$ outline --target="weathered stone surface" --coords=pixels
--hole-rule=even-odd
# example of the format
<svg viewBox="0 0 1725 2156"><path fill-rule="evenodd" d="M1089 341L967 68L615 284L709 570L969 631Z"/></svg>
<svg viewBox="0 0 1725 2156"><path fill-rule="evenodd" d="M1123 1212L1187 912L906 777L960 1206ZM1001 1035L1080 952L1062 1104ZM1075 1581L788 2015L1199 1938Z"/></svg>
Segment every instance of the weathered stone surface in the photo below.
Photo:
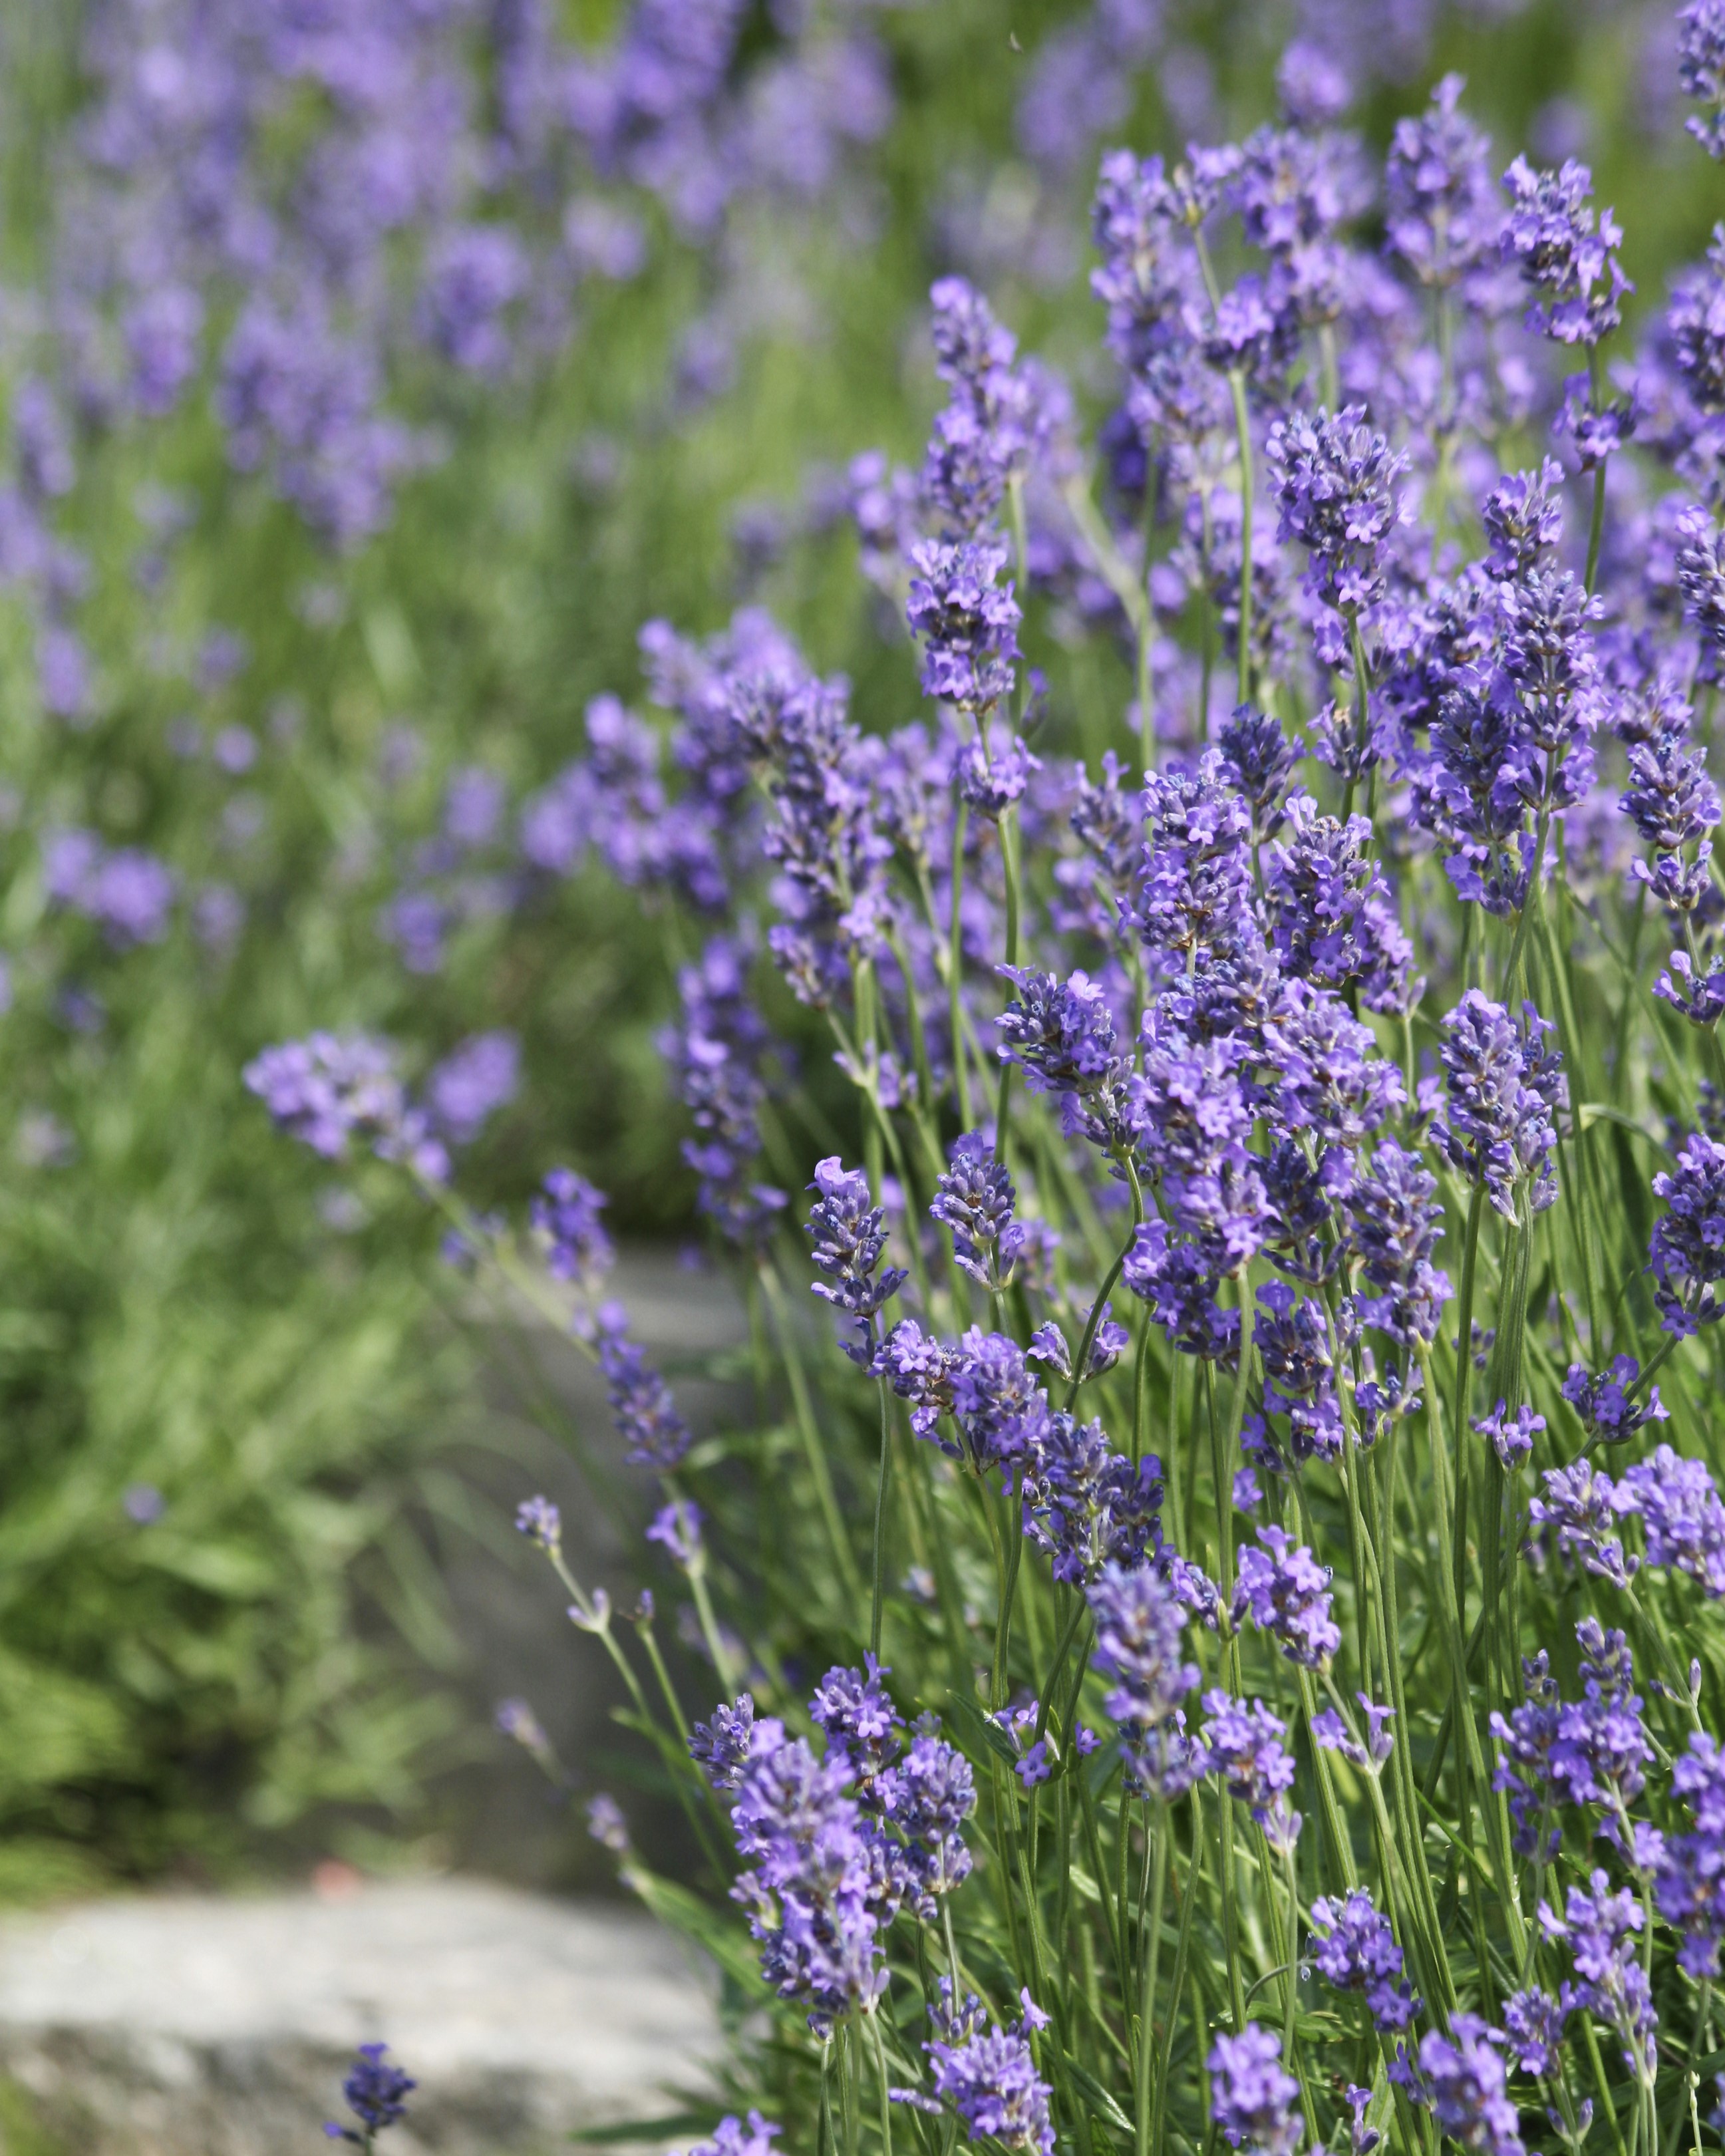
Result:
<svg viewBox="0 0 1725 2156"><path fill-rule="evenodd" d="M71 2156L299 2156L324 2143L322 2122L342 2115L338 2085L358 2042L382 2040L418 2082L409 2124L392 2130L384 2145L395 2156L506 2156L558 2147L578 2128L676 2111L680 2092L697 2092L717 2035L704 1976L676 1940L634 1912L564 1904L474 1880L366 1885L333 1902L307 1894L239 1899L142 1897L0 1920L0 2071L29 2092L42 2120Z"/></svg>

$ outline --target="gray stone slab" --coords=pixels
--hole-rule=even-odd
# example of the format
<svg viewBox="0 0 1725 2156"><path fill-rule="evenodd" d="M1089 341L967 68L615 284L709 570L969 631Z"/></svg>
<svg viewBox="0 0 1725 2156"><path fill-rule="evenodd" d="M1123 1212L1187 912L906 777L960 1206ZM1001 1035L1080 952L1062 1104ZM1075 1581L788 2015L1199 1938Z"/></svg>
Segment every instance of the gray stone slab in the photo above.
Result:
<svg viewBox="0 0 1725 2156"><path fill-rule="evenodd" d="M300 2156L322 2142L322 2122L342 2115L338 2085L358 2043L382 2040L418 2082L409 2123L389 2132L391 2156L506 2156L559 2147L578 2128L665 2113L701 2086L718 2039L710 1984L681 1943L635 1912L559 1902L477 1880L367 1884L331 1901L311 1895L136 1897L0 1920L0 2069L24 2087L70 2156Z"/></svg>

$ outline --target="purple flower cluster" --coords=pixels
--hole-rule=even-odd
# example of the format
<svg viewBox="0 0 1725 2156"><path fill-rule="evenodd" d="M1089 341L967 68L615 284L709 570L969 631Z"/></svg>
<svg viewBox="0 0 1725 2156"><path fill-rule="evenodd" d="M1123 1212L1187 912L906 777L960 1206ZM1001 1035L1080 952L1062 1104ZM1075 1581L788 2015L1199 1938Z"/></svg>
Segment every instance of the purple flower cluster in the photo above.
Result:
<svg viewBox="0 0 1725 2156"><path fill-rule="evenodd" d="M1217 1775L1230 1795L1246 1806L1273 1849L1291 1851L1301 1830L1301 1815L1289 1808L1286 1797L1296 1778L1296 1761L1283 1743L1286 1726L1256 1699L1248 1705L1218 1688L1204 1693L1202 1702L1207 1717L1199 1733L1205 1772Z"/></svg>
<svg viewBox="0 0 1725 2156"><path fill-rule="evenodd" d="M1446 1083L1446 1114L1435 1135L1451 1165L1471 1182L1483 1186L1492 1205L1507 1218L1516 1218L1517 1193L1525 1181L1530 1209L1536 1213L1552 1204L1558 1193L1549 1160L1556 1142L1553 1113L1565 1101L1560 1056L1544 1044L1553 1027L1526 1004L1519 1027L1503 1008L1471 988L1445 1019L1441 1055Z"/></svg>
<svg viewBox="0 0 1725 2156"><path fill-rule="evenodd" d="M358 2061L343 2082L342 2097L361 2124L361 2133L331 2123L326 2125L326 2136L369 2148L372 2135L401 2121L407 2114L406 2097L418 2084L401 2068L387 2059L389 2046L379 2042L358 2046Z"/></svg>
<svg viewBox="0 0 1725 2156"><path fill-rule="evenodd" d="M328 1160L344 1157L351 1137L368 1139L380 1158L405 1163L428 1181L440 1182L448 1175L449 1160L423 1111L411 1106L395 1070L393 1054L386 1043L368 1038L315 1033L305 1040L265 1048L244 1070L244 1083L264 1103L276 1125Z"/></svg>
<svg viewBox="0 0 1725 2156"><path fill-rule="evenodd" d="M1592 177L1586 167L1569 159L1558 172L1537 170L1519 156L1503 177L1512 203L1503 227L1501 245L1506 259L1516 262L1527 285L1539 296L1528 306L1527 326L1565 344L1596 344L1621 321L1620 300L1632 288L1616 257L1623 234L1609 208L1596 214L1588 205Z"/></svg>
<svg viewBox="0 0 1725 2156"><path fill-rule="evenodd" d="M1182 1703L1201 1680L1197 1666L1183 1660L1186 1612L1174 1588L1153 1568L1109 1562L1085 1589L1097 1633L1093 1666L1111 1683L1106 1709L1122 1732L1121 1751L1133 1788L1166 1799L1182 1793L1207 1769L1204 1756L1187 1736Z"/></svg>
<svg viewBox="0 0 1725 2156"><path fill-rule="evenodd" d="M80 913L100 927L112 948L121 952L137 945L160 942L168 932L178 886L173 874L159 859L139 848L106 848L94 832L77 828L53 833L45 839L43 852L43 881L49 902Z"/></svg>
<svg viewBox="0 0 1725 2156"><path fill-rule="evenodd" d="M818 1163L812 1188L819 1194L806 1229L813 1241L812 1256L828 1281L814 1283L813 1292L839 1310L857 1330L860 1337L843 1342L846 1353L864 1367L872 1363L876 1350L875 1323L880 1311L908 1277L904 1268L890 1266L877 1271L886 1241L885 1209L871 1204L867 1178L861 1171L845 1171L836 1155Z"/></svg>
<svg viewBox="0 0 1725 2156"><path fill-rule="evenodd" d="M1725 1315L1713 1285L1725 1276L1725 1145L1699 1132L1687 1139L1678 1154L1675 1169L1656 1173L1651 1188L1669 1209L1654 1225L1650 1248L1650 1267L1655 1283L1655 1298L1664 1331L1684 1338Z"/></svg>
<svg viewBox="0 0 1725 2156"><path fill-rule="evenodd" d="M1476 2156L1525 2156L1516 2107L1507 2095L1503 2034L1472 2013L1452 2013L1448 2034L1430 2030L1421 2038L1415 2060L1401 2052L1389 2071L1414 2102L1430 2111L1441 2133Z"/></svg>
<svg viewBox="0 0 1725 2156"><path fill-rule="evenodd" d="M1271 1523L1258 1528L1259 1548L1242 1548L1230 1615L1237 1626L1248 1614L1254 1623L1276 1637L1286 1658L1307 1669L1324 1667L1341 1645L1341 1633L1332 1615L1331 1568L1319 1565L1307 1546L1294 1547L1287 1532Z"/></svg>
<svg viewBox="0 0 1725 2156"><path fill-rule="evenodd" d="M1368 1890L1358 1887L1344 1897L1321 1898L1312 1903L1313 1958L1320 1974L1337 1989L1360 1991L1378 2030L1397 2033L1407 2028L1421 2005L1402 1975L1404 1957L1394 1941L1389 1920L1376 1909Z"/></svg>
<svg viewBox="0 0 1725 2156"><path fill-rule="evenodd" d="M1259 2025L1250 2025L1235 2035L1218 2036L1206 2062L1210 2078L1210 2107L1214 2123L1232 2148L1247 2152L1247 2156L1295 2156L1301 2137L1298 2084L1282 2063L1281 2038Z"/></svg>
<svg viewBox="0 0 1725 2156"><path fill-rule="evenodd" d="M999 1290L1009 1283L1027 1235L1014 1217L1016 1193L1009 1173L979 1133L969 1132L960 1137L952 1148L949 1168L937 1178L937 1194L928 1211L952 1231L955 1262L983 1286Z"/></svg>
<svg viewBox="0 0 1725 2156"><path fill-rule="evenodd" d="M987 2025L979 2001L971 1995L963 2008L953 2010L951 1979L942 1978L939 1998L928 2009L937 2034L925 2047L933 2062L933 2084L937 2096L951 2104L972 2140L992 2139L1020 2156L1053 2156L1055 2134L1050 2113L1050 2089L1038 2073L1029 2040L1031 2031L1045 2026L1048 2017L1023 1994L1023 2019L1011 2030Z"/></svg>

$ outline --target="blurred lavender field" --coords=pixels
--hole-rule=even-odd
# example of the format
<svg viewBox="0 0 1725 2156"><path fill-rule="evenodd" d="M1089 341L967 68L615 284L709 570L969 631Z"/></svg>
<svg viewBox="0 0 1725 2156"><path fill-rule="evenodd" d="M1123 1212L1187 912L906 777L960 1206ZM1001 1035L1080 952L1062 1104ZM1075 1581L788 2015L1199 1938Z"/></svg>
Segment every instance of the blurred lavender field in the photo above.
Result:
<svg viewBox="0 0 1725 2156"><path fill-rule="evenodd" d="M444 1830L439 1771L473 1755L471 1651L437 1575L498 1532L455 1447L508 1442L475 1385L499 1352L430 1220L388 1178L326 1180L271 1139L239 1075L260 1046L323 1026L388 1032L412 1057L431 1147L468 1148L467 1187L518 1203L552 1158L590 1170L614 1193L613 1230L675 1240L690 1233L694 1188L653 1049L684 952L644 886L701 888L702 834L669 816L600 817L587 753L610 758L606 791L657 784L611 688L640 677L637 633L658 617L705 631L759 601L873 711L915 708L908 640L884 637L854 566L892 536L891 459L916 458L939 395L924 325L930 280L958 270L1069 377L1081 407L1105 407L1084 215L1103 141L1150 150L1235 134L1263 113L1276 57L1295 30L1342 63L1372 148L1447 67L1503 143L1590 157L1645 307L1707 243L1713 170L1680 152L1669 8L1345 0L1307 5L745 0L8 0L0 10L0 340L6 412L0 511L0 947L3 947L0 1386L8 1433L0 1522L0 1892L355 1853ZM1106 599L1071 557L1037 562L1055 629L1050 692L1090 753L1108 742L1132 691L1127 663L1081 633ZM850 1150L855 1110L811 1041L809 1086Z"/></svg>

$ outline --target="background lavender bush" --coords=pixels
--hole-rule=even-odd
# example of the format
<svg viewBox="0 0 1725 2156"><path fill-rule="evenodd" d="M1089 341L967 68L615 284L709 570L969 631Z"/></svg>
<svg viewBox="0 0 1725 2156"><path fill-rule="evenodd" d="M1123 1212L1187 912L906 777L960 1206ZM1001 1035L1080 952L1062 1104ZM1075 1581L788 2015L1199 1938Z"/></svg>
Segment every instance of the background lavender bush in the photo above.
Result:
<svg viewBox="0 0 1725 2156"><path fill-rule="evenodd" d="M885 736L915 711L916 663L898 622L910 530L937 528L896 480L948 395L927 337L931 280L963 272L1068 377L1086 438L1118 399L1096 341L1084 213L1100 148L1238 136L1267 112L1286 21L1117 5L995 13L982 7L677 8L156 6L13 8L4 25L8 459L0 567L6 586L6 1053L13 1058L0 1374L13 1435L3 1661L9 1861L23 1884L209 1851L211 1816L275 1831L331 1797L412 1810L425 1746L446 1723L364 1614L412 1608L423 1466L467 1379L436 1223L385 1168L359 1184L270 1146L236 1074L264 1045L320 1028L383 1034L476 1210L520 1209L548 1164L570 1161L609 1187L613 1230L684 1229L703 1189L739 1232L757 1205L735 1156L757 1087L800 1105L762 1177L798 1189L816 1154L860 1158L869 1128L823 1025L751 958L772 1051L721 953L680 998L717 898L687 774L603 696L641 699L636 632L655 618L702 636L761 599L821 675L850 675L854 714ZM1384 76L1353 85L1373 151L1445 64L1471 72L1470 109L1541 161L1584 146L1627 226L1630 321L1707 244L1712 168L1678 139L1676 38L1667 12L1455 13L1314 12L1307 31ZM1138 660L1084 531L1036 512L1025 649L1050 683L1036 751L1133 758ZM1160 526L1154 698L1191 704L1195 539ZM809 1486L821 1532L868 1497L868 1432ZM1137 518L1132 421L1112 419L1097 513L1122 531ZM655 1040L666 1023L707 1160L686 1167L662 1100ZM1645 1163L1608 1127L1597 1138L1645 1241ZM986 1145L942 1218L989 1218ZM673 705L683 648L660 639L645 659ZM953 489L973 485L963 414L945 439ZM959 1227L983 1275L1004 1261L985 1233ZM1260 634L1288 636L1269 594Z"/></svg>

